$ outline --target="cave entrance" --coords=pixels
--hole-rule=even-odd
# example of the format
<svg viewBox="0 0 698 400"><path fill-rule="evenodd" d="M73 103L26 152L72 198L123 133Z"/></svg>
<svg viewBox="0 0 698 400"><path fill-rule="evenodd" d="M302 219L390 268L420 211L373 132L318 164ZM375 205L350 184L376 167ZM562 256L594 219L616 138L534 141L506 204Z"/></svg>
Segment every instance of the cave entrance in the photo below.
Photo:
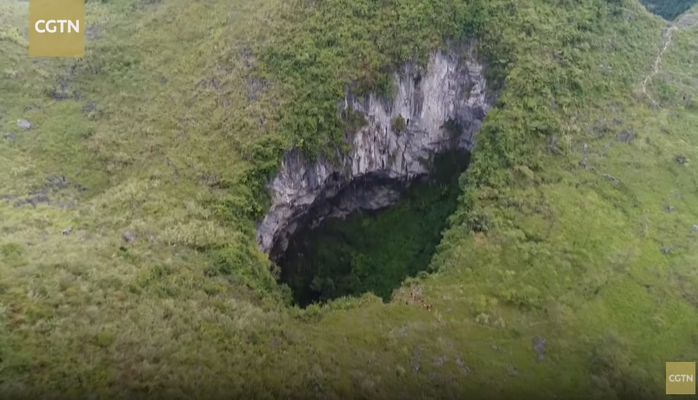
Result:
<svg viewBox="0 0 698 400"><path fill-rule="evenodd" d="M470 154L463 150L451 150L435 157L429 174L409 182L389 182L384 179L365 179L357 185L390 186L390 191L399 186L400 198L394 206L372 211L356 210L343 219L327 218L314 227L309 225L299 228L289 240L287 249L275 260L281 269L281 282L291 287L295 304L303 307L345 296L359 296L364 293L371 292L387 301L406 278L427 270L443 230L447 227L447 219L456 209L460 192L458 179L468 166ZM380 187L363 187L366 193L380 193ZM356 190L356 185L350 185L343 190Z"/></svg>

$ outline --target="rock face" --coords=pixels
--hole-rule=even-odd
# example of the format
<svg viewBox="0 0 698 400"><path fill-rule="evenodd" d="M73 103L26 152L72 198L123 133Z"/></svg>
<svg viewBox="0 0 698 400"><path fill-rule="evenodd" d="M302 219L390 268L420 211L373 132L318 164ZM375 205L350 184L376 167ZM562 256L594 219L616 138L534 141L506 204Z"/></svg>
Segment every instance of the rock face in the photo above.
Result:
<svg viewBox="0 0 698 400"><path fill-rule="evenodd" d="M367 124L348 140L352 150L333 161L322 159L310 164L298 151L287 152L280 171L270 184L272 195L272 207L257 229L259 247L275 260L287 247L289 238L299 227L316 224L328 217L343 217L356 210L376 210L396 204L402 191L412 180L427 175L433 155L456 148L470 151L474 145L474 137L491 105L492 99L487 96L485 89L484 67L471 56L465 57L451 53L436 52L431 55L426 71L413 65L406 65L403 72L394 78L397 92L393 100L371 95L362 100L347 94L340 108L362 113Z"/></svg>

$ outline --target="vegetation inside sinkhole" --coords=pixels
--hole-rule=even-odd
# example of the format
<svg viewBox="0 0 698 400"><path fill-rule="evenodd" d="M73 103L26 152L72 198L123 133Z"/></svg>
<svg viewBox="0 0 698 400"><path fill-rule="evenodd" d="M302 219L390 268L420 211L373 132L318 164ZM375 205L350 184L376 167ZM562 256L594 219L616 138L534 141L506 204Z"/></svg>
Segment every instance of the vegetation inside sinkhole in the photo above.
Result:
<svg viewBox="0 0 698 400"><path fill-rule="evenodd" d="M295 303L301 306L327 301L338 298L372 293L389 302L394 290L399 288L404 280L428 271L431 259L445 229L450 215L455 211L460 190L457 180L468 164L469 154L463 151L450 151L435 157L432 173L406 187L398 205L375 211L357 211L343 219L335 218L327 219L315 228L306 227L295 234L289 242L289 246L279 261L282 281L292 289Z"/></svg>

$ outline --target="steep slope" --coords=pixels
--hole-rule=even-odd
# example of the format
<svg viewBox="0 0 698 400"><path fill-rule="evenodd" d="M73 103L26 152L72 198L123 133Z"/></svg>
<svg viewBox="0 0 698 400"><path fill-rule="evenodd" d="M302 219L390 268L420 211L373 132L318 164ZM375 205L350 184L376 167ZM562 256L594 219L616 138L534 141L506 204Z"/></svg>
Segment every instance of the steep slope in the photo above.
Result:
<svg viewBox="0 0 698 400"><path fill-rule="evenodd" d="M664 362L696 360L698 229L698 142L697 25L683 23L666 46L666 23L631 0L351 1L194 1L186 0L88 2L88 46L85 60L26 59L26 3L0 0L0 196L0 371L2 398L194 398L394 398L421 397L656 398L664 396ZM270 208L266 184L278 171L285 152L297 148L313 161L343 145L349 126L336 108L347 90L391 96L390 77L406 63L424 63L435 48L459 52L460 44L475 40L497 99L478 132L470 169L461 177L462 197L431 265L434 274L407 281L387 305L371 294L301 310L287 306L291 295L274 281L279 272L257 246L256 224Z"/></svg>

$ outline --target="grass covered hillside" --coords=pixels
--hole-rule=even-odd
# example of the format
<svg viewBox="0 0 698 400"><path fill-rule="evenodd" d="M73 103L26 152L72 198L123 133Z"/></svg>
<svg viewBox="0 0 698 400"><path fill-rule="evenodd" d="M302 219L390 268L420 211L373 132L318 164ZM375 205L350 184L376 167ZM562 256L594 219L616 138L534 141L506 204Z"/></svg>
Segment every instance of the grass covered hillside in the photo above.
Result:
<svg viewBox="0 0 698 400"><path fill-rule="evenodd" d="M698 8L669 23L633 0L88 0L85 59L28 59L28 2L0 0L0 396L4 399L142 398L146 399L233 398L547 398L657 399L665 395L665 362L698 360ZM469 169L459 178L461 193L426 274L406 280L389 303L371 294L298 309L289 288L276 282L281 273L256 246L255 224L268 209L266 182L276 172L283 153L296 146L313 158L339 147L353 123L340 117L336 105L345 90L392 94L388 77L406 61L423 61L434 48L457 49L472 42L487 65L488 84L498 99L480 131Z"/></svg>

